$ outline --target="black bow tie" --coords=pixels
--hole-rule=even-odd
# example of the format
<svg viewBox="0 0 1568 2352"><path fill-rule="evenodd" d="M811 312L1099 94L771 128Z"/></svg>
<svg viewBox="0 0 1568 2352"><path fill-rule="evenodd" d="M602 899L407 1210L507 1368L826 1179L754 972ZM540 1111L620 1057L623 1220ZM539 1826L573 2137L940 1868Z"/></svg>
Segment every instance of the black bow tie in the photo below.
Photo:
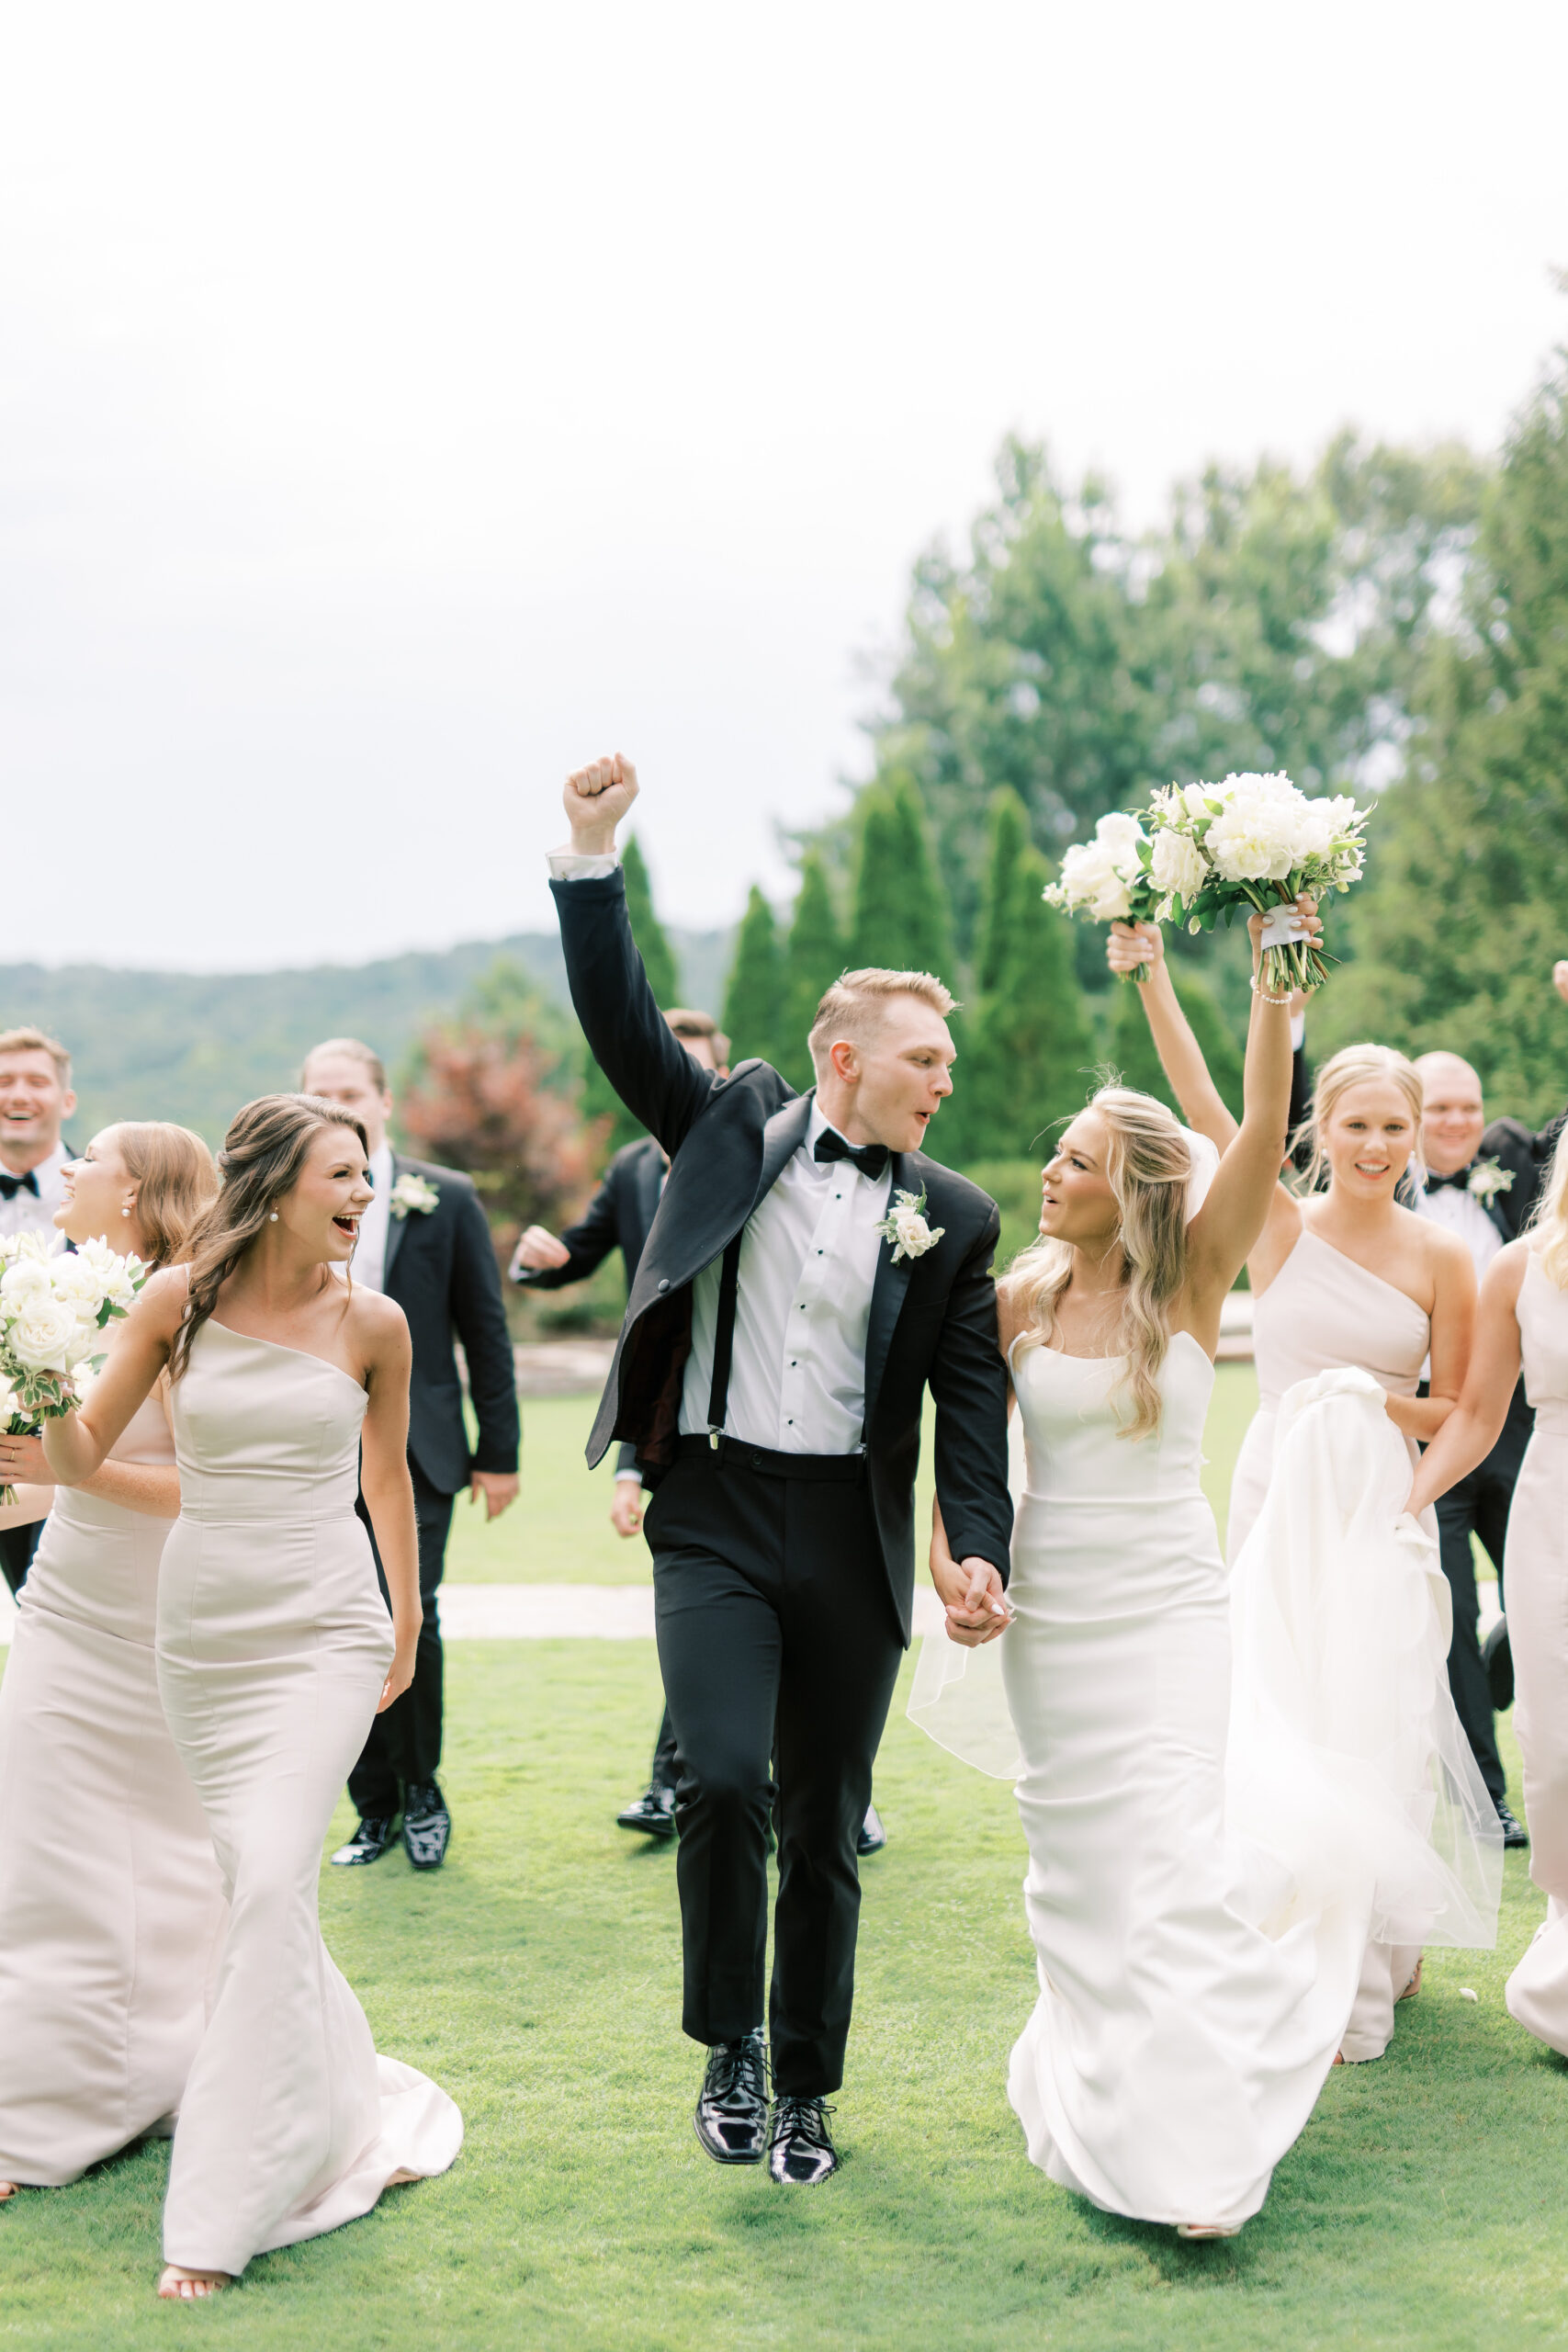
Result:
<svg viewBox="0 0 1568 2352"><path fill-rule="evenodd" d="M1476 1163L1473 1159L1459 1170L1448 1174L1439 1174L1428 1168L1425 1175L1425 1188L1428 1194L1449 1186L1463 1191L1468 1191L1469 1181Z"/></svg>
<svg viewBox="0 0 1568 2352"><path fill-rule="evenodd" d="M879 1144L853 1147L833 1129L829 1126L818 1136L814 1148L814 1159L821 1164L848 1159L863 1175L874 1182L886 1172L890 1154L887 1148Z"/></svg>
<svg viewBox="0 0 1568 2352"><path fill-rule="evenodd" d="M32 1170L19 1175L12 1175L0 1170L0 1199L13 1201L19 1191L27 1191L36 1199L40 1198L36 1174Z"/></svg>

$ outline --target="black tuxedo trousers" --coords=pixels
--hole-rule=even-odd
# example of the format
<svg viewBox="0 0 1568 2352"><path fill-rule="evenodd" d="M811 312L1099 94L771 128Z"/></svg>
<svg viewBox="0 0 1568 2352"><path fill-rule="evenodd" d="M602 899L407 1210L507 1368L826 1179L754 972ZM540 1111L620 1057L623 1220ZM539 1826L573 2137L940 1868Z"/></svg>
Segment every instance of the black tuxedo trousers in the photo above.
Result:
<svg viewBox="0 0 1568 2352"><path fill-rule="evenodd" d="M404 1785L434 1781L443 1749L444 1656L440 1632L438 1597L455 1498L435 1488L411 1457L417 1528L422 1619L412 1679L408 1689L383 1713L374 1716L364 1749L348 1778L349 1793L362 1817L390 1817L401 1810ZM369 1535L384 1598L389 1598L367 1510L361 1498L355 1506Z"/></svg>
<svg viewBox="0 0 1568 2352"><path fill-rule="evenodd" d="M652 1552L658 1652L679 1754L677 1868L684 1937L683 2030L704 2045L738 2039L763 2022L767 1917L767 1830L776 1817L779 1875L768 2021L776 2088L800 2097L825 2096L840 2086L852 2007L860 1896L856 1839L872 1792L873 1767L903 1653L863 1456L782 1456L728 1440L717 1449L686 1439L651 1498L644 1523ZM777 1813L769 1769L776 1758Z"/></svg>

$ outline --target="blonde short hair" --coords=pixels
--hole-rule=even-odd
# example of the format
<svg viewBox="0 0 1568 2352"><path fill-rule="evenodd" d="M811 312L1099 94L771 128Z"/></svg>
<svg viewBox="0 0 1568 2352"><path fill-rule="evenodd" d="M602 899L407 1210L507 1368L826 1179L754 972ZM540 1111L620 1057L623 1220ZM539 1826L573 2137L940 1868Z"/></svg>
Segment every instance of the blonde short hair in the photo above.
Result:
<svg viewBox="0 0 1568 2352"><path fill-rule="evenodd" d="M304 1082L310 1064L319 1057L331 1055L357 1061L365 1068L376 1091L382 1093L387 1091L387 1077L383 1060L369 1046L355 1038L344 1036L327 1039L312 1046L305 1056L300 1069L300 1091L307 1091Z"/></svg>
<svg viewBox="0 0 1568 2352"><path fill-rule="evenodd" d="M888 1001L905 994L918 999L944 1019L955 1009L955 998L939 978L926 971L866 967L843 973L822 995L807 1040L814 1065L819 1073L832 1043L841 1038L862 1045L869 1043L882 1027Z"/></svg>
<svg viewBox="0 0 1568 2352"><path fill-rule="evenodd" d="M0 1033L0 1057L28 1052L40 1052L48 1055L53 1063L58 1081L62 1090L69 1091L72 1081L72 1061L68 1051L58 1040L36 1026L23 1025Z"/></svg>

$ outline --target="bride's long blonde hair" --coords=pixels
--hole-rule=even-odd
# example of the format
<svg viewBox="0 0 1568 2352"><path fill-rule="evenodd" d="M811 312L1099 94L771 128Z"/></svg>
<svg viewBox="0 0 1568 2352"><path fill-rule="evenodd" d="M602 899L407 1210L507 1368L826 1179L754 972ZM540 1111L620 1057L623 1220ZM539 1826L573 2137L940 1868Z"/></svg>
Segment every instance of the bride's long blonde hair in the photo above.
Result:
<svg viewBox="0 0 1568 2352"><path fill-rule="evenodd" d="M1100 1114L1107 1129L1106 1173L1117 1204L1124 1277L1117 1350L1125 1365L1114 1393L1129 1408L1118 1434L1140 1440L1159 1428L1162 1400L1156 1380L1170 1341L1169 1308L1187 1275L1187 1193L1193 1162L1185 1132L1168 1109L1154 1098L1119 1085L1104 1085L1094 1093L1088 1107ZM1043 1237L1018 1255L998 1288L1021 1319L1022 1347L1047 1345L1055 1328L1057 1306L1068 1283L1074 1254L1071 1244Z"/></svg>
<svg viewBox="0 0 1568 2352"><path fill-rule="evenodd" d="M1530 1244L1540 1256L1543 1272L1558 1289L1568 1289L1568 1125L1559 1136L1550 1168L1527 1228Z"/></svg>

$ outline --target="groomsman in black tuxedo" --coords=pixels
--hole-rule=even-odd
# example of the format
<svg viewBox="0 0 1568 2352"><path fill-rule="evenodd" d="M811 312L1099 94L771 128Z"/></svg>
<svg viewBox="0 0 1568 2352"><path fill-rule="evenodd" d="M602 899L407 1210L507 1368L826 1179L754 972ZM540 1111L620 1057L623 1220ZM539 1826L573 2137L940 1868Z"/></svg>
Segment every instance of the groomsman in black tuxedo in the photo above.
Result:
<svg viewBox="0 0 1568 2352"><path fill-rule="evenodd" d="M554 1290L588 1278L615 1249L620 1250L629 1294L661 1197L669 1162L661 1146L647 1136L616 1152L582 1217L558 1238L543 1227L531 1227L521 1237L510 1270L513 1281L537 1290ZM675 1837L675 1744L667 1704L658 1732L648 1788L617 1815L617 1825L663 1840ZM728 1078L728 1042L709 1014L679 1007L664 1012L667 1026L698 1064L721 1078ZM624 1442L618 1450L611 1521L618 1535L629 1540L641 1532L645 1495L633 1445Z"/></svg>
<svg viewBox="0 0 1568 2352"><path fill-rule="evenodd" d="M22 1026L0 1033L0 1238L32 1230L54 1237L53 1216L63 1198L62 1172L72 1154L62 1137L62 1125L75 1108L70 1056L59 1042L35 1027ZM13 1593L21 1590L43 1529L40 1522L0 1532L0 1566Z"/></svg>
<svg viewBox="0 0 1568 2352"><path fill-rule="evenodd" d="M1414 1204L1418 1212L1457 1232L1471 1250L1478 1279L1499 1250L1524 1229L1566 1113L1536 1133L1511 1118L1486 1125L1480 1076L1462 1057L1433 1050L1416 1060L1424 1094L1421 1148L1426 1176ZM1497 1747L1491 1682L1479 1637L1479 1611L1472 1539L1478 1539L1496 1570L1500 1602L1506 1606L1503 1582L1506 1530L1513 1494L1534 1424L1522 1379L1517 1385L1501 1435L1486 1459L1437 1501L1441 1558L1453 1602L1449 1676L1454 1705L1511 1849L1528 1847L1528 1833L1506 1802L1506 1777ZM1568 997L1568 964L1559 964L1553 976L1559 993Z"/></svg>
<svg viewBox="0 0 1568 2352"><path fill-rule="evenodd" d="M468 1177L395 1152L386 1136L392 1102L382 1061L368 1046L343 1037L312 1048L301 1072L301 1088L348 1108L364 1124L368 1142L374 1200L361 1221L352 1278L395 1299L408 1317L412 1346L408 1453L415 1499L423 1616L412 1683L400 1698L377 1718L348 1784L360 1818L355 1837L331 1858L340 1866L370 1864L400 1838L414 1870L440 1868L451 1834L450 1812L437 1780L443 1733L443 1661L437 1599L456 1495L466 1487L493 1522L517 1497L520 1431L513 1357L489 1224ZM470 1454L454 1339L462 1342L479 1437Z"/></svg>
<svg viewBox="0 0 1568 2352"><path fill-rule="evenodd" d="M823 2100L842 2082L859 1909L856 1835L870 1797L873 1763L910 1625L915 1549L914 1489L924 1390L936 1398L936 1483L955 1563L940 1586L956 1636L981 1640L1005 1623L1012 1506L1007 1485L1006 1388L990 1268L999 1227L994 1202L919 1151L928 1123L950 1091L949 993L928 974L849 974L826 995L810 1035L818 1086L801 1097L766 1063L744 1062L728 1082L699 1068L669 1034L649 990L628 923L615 832L637 795L635 773L618 755L574 775L564 795L572 842L550 860L573 1001L591 1047L616 1091L671 1159L587 1454L593 1464L615 1438L631 1441L647 1483L660 1660L677 1739L685 2032L709 2049L695 2120L703 2147L719 2163L767 2162L777 2182L821 2182L838 2167ZM769 2014L773 2095L771 2110L761 2028L767 1923L766 1851L777 1753L779 1879Z"/></svg>

